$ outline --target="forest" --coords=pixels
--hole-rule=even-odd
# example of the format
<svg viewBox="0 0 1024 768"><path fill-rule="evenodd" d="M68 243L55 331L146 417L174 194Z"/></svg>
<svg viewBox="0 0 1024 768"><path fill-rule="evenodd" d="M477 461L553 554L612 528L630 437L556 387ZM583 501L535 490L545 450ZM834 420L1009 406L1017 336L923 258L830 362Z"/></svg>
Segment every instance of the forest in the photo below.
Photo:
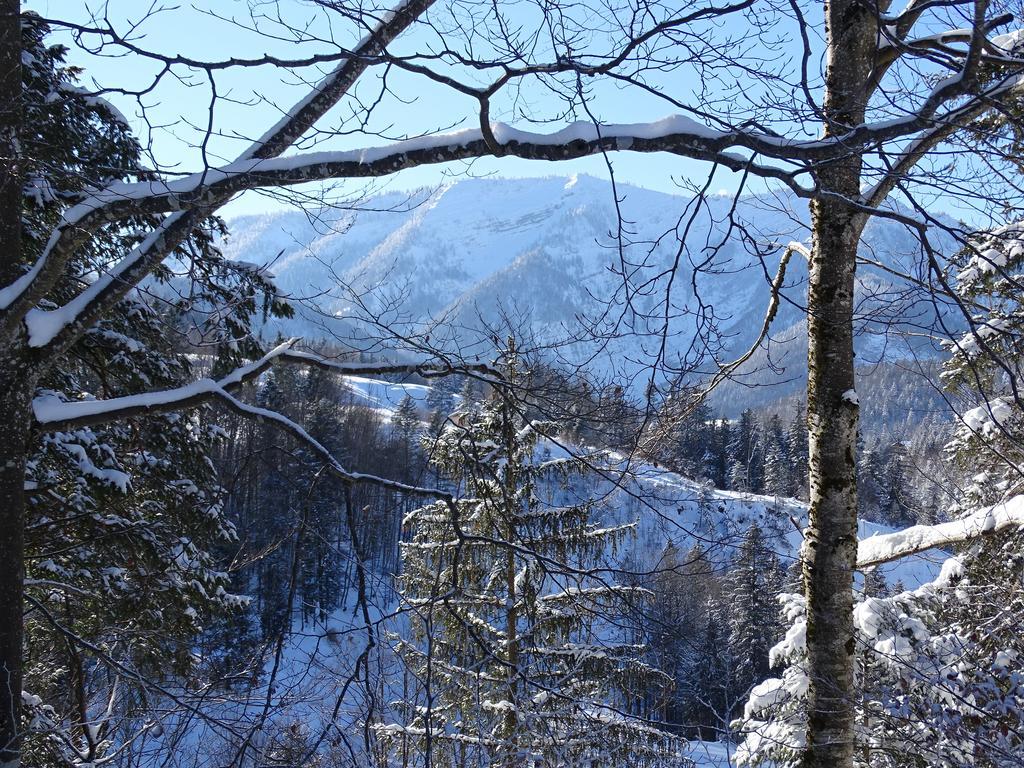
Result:
<svg viewBox="0 0 1024 768"><path fill-rule="evenodd" d="M995 0L912 0L902 9L877 0L589 1L194 0L184 4L0 0L0 768L726 768L1007 768L1024 764L1024 166L1024 7Z"/></svg>

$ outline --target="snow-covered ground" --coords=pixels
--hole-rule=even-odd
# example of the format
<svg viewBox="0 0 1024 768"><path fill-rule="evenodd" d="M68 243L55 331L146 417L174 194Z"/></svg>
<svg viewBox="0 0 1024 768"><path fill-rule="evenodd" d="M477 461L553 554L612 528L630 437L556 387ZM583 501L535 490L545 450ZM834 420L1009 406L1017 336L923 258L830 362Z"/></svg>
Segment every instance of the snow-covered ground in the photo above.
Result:
<svg viewBox="0 0 1024 768"><path fill-rule="evenodd" d="M425 409L425 401L431 389L429 386L407 383L397 383L364 377L348 376L343 379L344 386L354 394L356 401L377 409L388 412L387 415L396 408L405 396L410 396L421 410Z"/></svg>
<svg viewBox="0 0 1024 768"><path fill-rule="evenodd" d="M730 768L734 765L735 745L718 742L694 741L689 742L686 752L686 756L694 761L695 768Z"/></svg>

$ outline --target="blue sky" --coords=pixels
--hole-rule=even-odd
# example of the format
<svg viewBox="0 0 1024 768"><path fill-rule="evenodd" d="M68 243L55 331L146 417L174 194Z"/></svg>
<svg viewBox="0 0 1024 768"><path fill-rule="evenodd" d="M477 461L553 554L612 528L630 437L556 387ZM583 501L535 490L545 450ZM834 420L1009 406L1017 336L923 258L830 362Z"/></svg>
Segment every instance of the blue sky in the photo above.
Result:
<svg viewBox="0 0 1024 768"><path fill-rule="evenodd" d="M118 30L133 28L139 46L169 55L180 54L204 60L259 56L266 53L288 58L332 51L332 39L345 48L354 45L363 31L328 19L306 0L172 0L167 0L166 10L145 19L150 0L25 0L25 8L86 23L89 9L104 9ZM213 134L200 152L210 116L211 86L203 73L179 67L152 92L142 96L150 132L135 99L114 93L108 97L128 116L165 171L186 173L230 161L308 91L330 64L294 72L272 67L244 68L217 72ZM476 101L415 75L391 70L386 77L391 91L375 108L369 136L356 128L344 103L320 123L332 136L314 145L316 149L345 149L372 146L412 135L474 126ZM561 163L485 158L471 164L411 169L374 185L376 189L409 189L439 184L454 175L548 176L581 173L608 178L610 162L619 181L667 192L686 192L685 183L704 186L710 165L667 154L622 153ZM775 128L792 135L795 125L776 105L790 96L783 86L759 109L750 105L763 95L753 78L733 72L723 79L731 91L714 82L715 70L703 84L696 68L682 68L650 79L654 88L664 88L684 103L704 85L723 112L734 107L775 117ZM716 39L732 38L747 47L748 62L755 68L787 67L795 73L800 48L786 2L779 3L782 12L754 43L749 19L733 18L714 31ZM603 81L596 83L590 103L600 121L624 123L654 120L679 110L642 90ZM131 54L120 58L92 55L73 45L72 61L86 67L85 87L145 88L160 67ZM557 130L560 102L534 83L519 101L508 98L492 107L492 118L535 130ZM323 40L297 44L281 27L263 18L262 33L243 28L251 23L251 6L266 14L277 10L292 25L305 28ZM228 205L223 213L230 215L280 208L281 203L252 192ZM354 96L368 102L378 99L383 68L374 68L361 82ZM708 187L711 192L734 192L740 184L739 175L719 170ZM810 16L821 11L819 2L806 4L812 45L820 50L820 23ZM414 30L398 42L421 51L431 40L424 32ZM755 22L771 22L771 0L756 5ZM554 116L554 123L531 127L522 114ZM931 205L955 211L958 202L941 194ZM510 0L500 7L527 14L532 4ZM343 183L342 194L357 194L366 184L357 180ZM817 52L808 65L812 75L821 68ZM748 181L748 191L762 191L765 183ZM804 137L816 135L817 127L810 123ZM375 0L388 7L392 0Z"/></svg>
<svg viewBox="0 0 1024 768"><path fill-rule="evenodd" d="M290 57L331 49L325 43L303 46L250 32L207 13L212 9L221 16L249 23L249 3L243 0L183 0L180 4L143 22L136 30L139 45L171 55L178 53L200 59L216 60L234 56L257 56L265 52ZM218 73L214 128L225 135L210 137L206 153L210 163L217 164L233 158L309 88L295 74L267 66ZM204 159L197 146L209 119L211 88L204 75L181 68L174 71L190 79L184 83L168 77L154 92L142 97L150 124L160 126L150 133L154 155L165 168L183 172L201 169ZM401 138L414 133L472 126L473 100L409 74L391 72L388 81L396 96L384 100L376 111L373 127L391 137ZM608 177L606 158L594 157L561 164L513 159L483 159L471 165L410 169L387 181L391 190L438 184L453 174L524 176L582 173ZM611 158L617 180L664 191L680 191L679 179L704 182L709 165L673 156L620 153ZM141 88L148 84L159 65L131 56L119 58L88 55L73 47L73 61L86 67L86 86ZM631 90L607 87L593 101L607 112L598 116L606 121L635 122L657 119L673 111L669 104ZM67 0L26 0L25 6L42 14L66 18L71 10L76 21L88 21L87 9L104 7L99 3L70 4ZM104 8L118 29L126 29L129 22L137 22L149 4L133 0L110 0ZM281 0L281 14L297 24L309 20L313 29L328 35L324 21L302 0ZM384 137L356 135L333 138L316 149L352 148L384 143ZM131 97L111 93L109 97L134 124L140 134L147 134L137 102ZM276 203L262 196L248 195L230 205L226 213L247 213L277 207ZM737 189L738 176L720 170L710 188L714 191ZM378 70L356 91L363 99L375 99L380 82ZM694 85L683 71L674 74L666 84L685 96ZM351 45L358 38L356 31L333 27L331 31L342 45ZM554 105L536 88L529 98L539 98L540 110ZM317 69L309 68L300 73L309 83L318 79ZM335 111L325 124L337 126L342 112ZM494 117L522 125L511 112ZM350 182L348 187L356 191L362 182Z"/></svg>

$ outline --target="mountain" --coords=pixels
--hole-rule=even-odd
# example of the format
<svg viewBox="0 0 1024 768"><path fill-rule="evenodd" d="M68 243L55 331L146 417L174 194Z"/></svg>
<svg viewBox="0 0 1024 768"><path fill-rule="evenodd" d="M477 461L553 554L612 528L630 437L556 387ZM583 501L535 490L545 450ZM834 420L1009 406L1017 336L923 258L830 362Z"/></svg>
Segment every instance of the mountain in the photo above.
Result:
<svg viewBox="0 0 1024 768"><path fill-rule="evenodd" d="M710 196L698 204L695 198L619 184L616 199L609 182L586 176L519 179L465 179L413 193L386 193L360 201L350 209L321 211L315 217L299 210L232 219L224 250L228 257L270 266L283 293L298 298L300 317L280 330L315 337L360 335L361 317L376 315L389 324L431 333L432 344L486 354L495 335L503 337L510 326L540 345L558 347L549 353L563 364L586 362L600 373L637 374L659 351L666 328L665 356L668 364L710 366L699 354L707 348L724 361L749 347L761 327L768 302L770 276L775 273L784 243L808 239L806 203L783 191L742 197ZM916 233L892 219L876 218L867 227L861 252L884 267L863 267L859 279L860 356L868 360L895 359L909 352L932 354L928 341L901 332L934 326L937 309L898 288L884 269L913 270L921 254ZM752 382L802 378L806 347L803 315L807 270L802 257L793 256L770 344L746 366ZM940 251L952 252L950 237L935 239Z"/></svg>

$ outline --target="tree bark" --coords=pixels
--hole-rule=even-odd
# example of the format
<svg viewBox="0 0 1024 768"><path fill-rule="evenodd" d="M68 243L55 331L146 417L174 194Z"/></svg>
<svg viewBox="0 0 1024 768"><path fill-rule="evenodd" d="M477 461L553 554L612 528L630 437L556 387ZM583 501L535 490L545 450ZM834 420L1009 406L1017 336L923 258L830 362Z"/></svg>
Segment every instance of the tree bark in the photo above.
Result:
<svg viewBox="0 0 1024 768"><path fill-rule="evenodd" d="M20 9L20 0L0 0L0 288L9 284L21 274L21 208L24 172L19 140L23 114L22 95Z"/></svg>
<svg viewBox="0 0 1024 768"><path fill-rule="evenodd" d="M809 524L802 554L805 595L807 599L807 642L809 679L807 745L802 762L803 768L852 768L854 752L854 670L853 579L857 550L856 443L859 413L854 388L853 313L857 247L867 217L840 197L852 201L860 196L862 159L852 152L848 158L829 164L816 173L816 180L826 195L815 200L811 207L813 241L808 292L808 409L810 484ZM824 108L825 136L840 134L864 122L869 77L877 45L877 24L871 7L853 0L826 2L827 55Z"/></svg>
<svg viewBox="0 0 1024 768"><path fill-rule="evenodd" d="M19 766L22 736L20 728L23 661L24 532L26 503L25 472L30 434L30 388L19 366L8 366L11 360L0 358L0 369L5 373L0 379L0 768L11 768Z"/></svg>
<svg viewBox="0 0 1024 768"><path fill-rule="evenodd" d="M21 738L20 727L23 662L23 597L24 575L25 467L31 415L28 379L12 348L0 350L0 768L13 768L20 765ZM21 273L21 207L24 171L19 138L21 132L22 114L20 0L0 0L0 286L7 285Z"/></svg>

